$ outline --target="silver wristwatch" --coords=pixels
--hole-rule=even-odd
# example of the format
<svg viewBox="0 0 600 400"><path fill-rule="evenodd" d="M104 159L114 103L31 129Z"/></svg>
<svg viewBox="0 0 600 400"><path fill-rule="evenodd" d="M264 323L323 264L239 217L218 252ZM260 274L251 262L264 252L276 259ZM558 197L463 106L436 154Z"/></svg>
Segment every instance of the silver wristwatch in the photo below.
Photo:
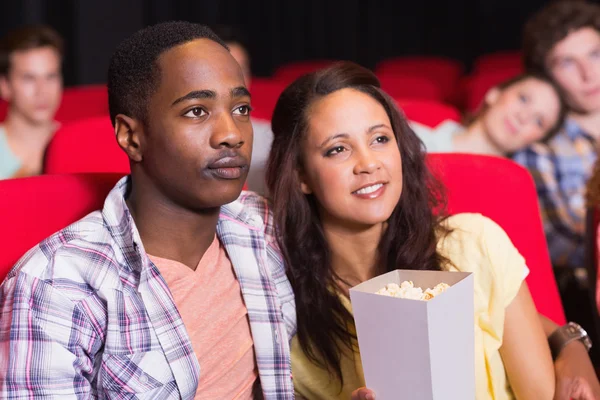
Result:
<svg viewBox="0 0 600 400"><path fill-rule="evenodd" d="M553 359L557 358L563 348L569 343L576 340L580 340L588 351L589 351L592 346L592 342L587 333L579 324L570 321L569 323L555 330L548 339L549 345L552 353Z"/></svg>

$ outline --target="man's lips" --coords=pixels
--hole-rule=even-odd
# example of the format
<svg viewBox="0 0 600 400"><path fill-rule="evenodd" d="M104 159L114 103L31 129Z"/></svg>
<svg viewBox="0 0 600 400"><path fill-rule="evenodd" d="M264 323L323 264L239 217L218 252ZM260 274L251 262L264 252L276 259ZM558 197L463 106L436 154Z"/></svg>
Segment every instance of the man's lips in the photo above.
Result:
<svg viewBox="0 0 600 400"><path fill-rule="evenodd" d="M210 163L207 167L212 174L222 179L239 179L248 168L248 163L246 159L240 155L229 155L220 158Z"/></svg>

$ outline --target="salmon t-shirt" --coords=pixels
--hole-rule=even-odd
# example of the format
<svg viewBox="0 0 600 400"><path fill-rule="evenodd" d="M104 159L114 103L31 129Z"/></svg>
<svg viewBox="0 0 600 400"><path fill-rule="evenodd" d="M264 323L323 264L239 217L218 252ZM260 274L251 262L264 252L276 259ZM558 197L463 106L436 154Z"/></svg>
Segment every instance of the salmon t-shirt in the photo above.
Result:
<svg viewBox="0 0 600 400"><path fill-rule="evenodd" d="M252 399L252 386L257 378L257 369L251 332L246 307L231 263L220 241L216 237L194 271L180 262L148 255L151 261L156 265L171 291L176 306L182 318L200 365L200 376L195 399Z"/></svg>

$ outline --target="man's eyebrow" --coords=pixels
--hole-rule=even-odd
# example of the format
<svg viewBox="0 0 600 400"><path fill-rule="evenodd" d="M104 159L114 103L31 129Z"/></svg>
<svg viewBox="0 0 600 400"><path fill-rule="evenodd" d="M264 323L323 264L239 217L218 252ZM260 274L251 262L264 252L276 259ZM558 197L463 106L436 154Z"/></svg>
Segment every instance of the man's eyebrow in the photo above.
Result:
<svg viewBox="0 0 600 400"><path fill-rule="evenodd" d="M247 88L242 86L238 87L237 87L230 90L230 96L233 98L242 97L246 96L251 97L251 95Z"/></svg>
<svg viewBox="0 0 600 400"><path fill-rule="evenodd" d="M190 92L183 96L175 100L172 104L172 106L184 101L196 99L215 99L217 96L216 92L212 90L197 90L199 91L194 91Z"/></svg>

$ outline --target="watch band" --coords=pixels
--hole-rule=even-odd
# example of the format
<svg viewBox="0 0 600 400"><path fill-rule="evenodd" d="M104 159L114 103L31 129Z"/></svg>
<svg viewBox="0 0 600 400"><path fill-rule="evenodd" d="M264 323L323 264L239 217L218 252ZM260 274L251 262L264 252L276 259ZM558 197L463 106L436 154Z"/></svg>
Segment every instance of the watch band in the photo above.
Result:
<svg viewBox="0 0 600 400"><path fill-rule="evenodd" d="M582 342L588 351L592 345L591 341L586 331L579 325L573 322L569 322L569 323L555 330L548 339L549 344L552 354L553 359L557 358L563 348L569 343L573 341L578 340Z"/></svg>

